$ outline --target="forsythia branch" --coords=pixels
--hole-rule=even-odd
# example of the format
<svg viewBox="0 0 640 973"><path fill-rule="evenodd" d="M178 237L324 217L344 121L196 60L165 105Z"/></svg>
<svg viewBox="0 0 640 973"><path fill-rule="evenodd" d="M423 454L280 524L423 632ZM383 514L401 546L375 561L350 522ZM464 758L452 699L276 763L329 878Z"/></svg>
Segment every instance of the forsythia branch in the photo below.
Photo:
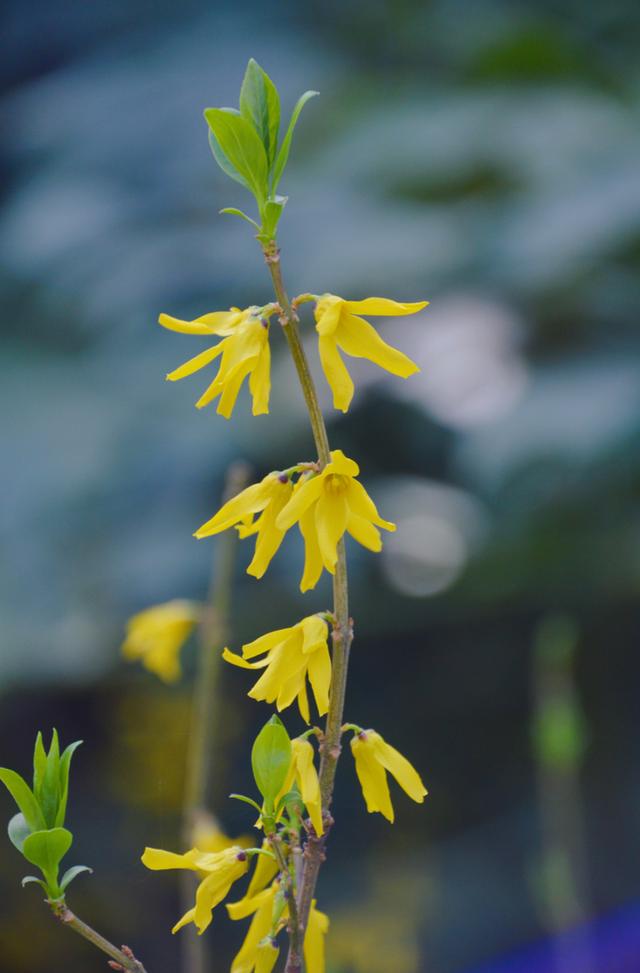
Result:
<svg viewBox="0 0 640 973"><path fill-rule="evenodd" d="M66 905L64 901L49 901L48 902L54 915L63 925L77 933L101 951L110 956L112 961L111 965L113 969L119 969L134 973L146 973L145 968L141 962L135 958L130 948L123 946L120 950L91 927L78 918Z"/></svg>

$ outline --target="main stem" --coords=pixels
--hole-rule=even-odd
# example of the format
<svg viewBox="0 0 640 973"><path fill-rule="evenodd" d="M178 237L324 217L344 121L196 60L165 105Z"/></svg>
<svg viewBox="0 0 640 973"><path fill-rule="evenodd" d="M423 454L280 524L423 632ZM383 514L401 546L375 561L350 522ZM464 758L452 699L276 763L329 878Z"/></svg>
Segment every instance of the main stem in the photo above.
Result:
<svg viewBox="0 0 640 973"><path fill-rule="evenodd" d="M219 707L216 700L221 660L221 647L228 641L230 609L237 542L236 532L228 531L219 538L216 546L207 601L203 608L199 631L199 648L198 665L193 694L183 809L183 839L186 847L193 847L196 832L210 825L215 826L215 816L211 813L215 742L217 734ZM197 935L191 926L183 936L182 973L205 973L208 965L206 937ZM229 467L223 493L223 503L244 489L248 478L246 465L238 463ZM184 913L192 906L194 893L194 875L186 870L182 875L181 894Z"/></svg>
<svg viewBox="0 0 640 973"><path fill-rule="evenodd" d="M87 924L80 919L68 908L64 900L48 901L53 913L61 923L84 938L94 946L109 956L120 967L129 973L146 973L143 964L135 958L131 950L124 946L120 950Z"/></svg>
<svg viewBox="0 0 640 973"><path fill-rule="evenodd" d="M350 647L353 635L348 605L348 584L345 545L341 538L337 550L338 555L333 581L333 611L334 615L331 694L322 746L319 776L324 820L328 829L331 819L329 813L340 746ZM265 259L270 272L277 300L282 312L280 319L298 375L308 411L320 465L324 467L330 460L329 440L314 384L299 333L297 314L292 306L283 282L279 251L274 241L264 248ZM301 882L298 895L298 934L292 932L285 973L298 973L302 968L302 948L312 902L321 865L324 859L324 838L311 833L306 844Z"/></svg>

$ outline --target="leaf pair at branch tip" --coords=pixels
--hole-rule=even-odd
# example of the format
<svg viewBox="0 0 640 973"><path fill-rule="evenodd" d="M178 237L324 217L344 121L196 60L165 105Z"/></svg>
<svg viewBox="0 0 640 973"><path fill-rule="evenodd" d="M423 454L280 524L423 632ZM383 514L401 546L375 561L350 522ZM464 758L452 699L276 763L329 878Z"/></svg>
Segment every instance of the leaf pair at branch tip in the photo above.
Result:
<svg viewBox="0 0 640 973"><path fill-rule="evenodd" d="M258 207L261 226L237 208L227 208L222 211L242 218L258 229L258 238L264 242L274 239L286 198L277 195L277 188L288 160L294 130L303 107L310 98L319 92L307 91L297 100L282 143L278 146L280 122L280 99L275 85L253 58L248 63L240 93L239 110L228 108L208 108L204 113L209 129L209 145L216 161L224 173L248 189L255 197Z"/></svg>

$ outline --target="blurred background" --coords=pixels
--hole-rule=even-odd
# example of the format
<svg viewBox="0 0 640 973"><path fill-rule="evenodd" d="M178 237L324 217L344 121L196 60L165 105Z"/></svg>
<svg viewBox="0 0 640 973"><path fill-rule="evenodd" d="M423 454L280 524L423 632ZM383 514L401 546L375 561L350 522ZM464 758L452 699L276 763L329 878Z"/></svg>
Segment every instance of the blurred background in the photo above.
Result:
<svg viewBox="0 0 640 973"><path fill-rule="evenodd" d="M246 62L253 55L277 82L287 112L307 87L322 92L303 112L282 191L291 197L280 228L283 268L289 290L432 301L417 317L382 321L381 333L420 363L423 372L405 383L355 362L356 399L347 417L333 412L323 377L318 376L332 444L359 459L363 481L397 529L377 558L351 545L352 609L356 622L347 718L377 729L419 766L431 794L422 808L395 793L396 825L365 812L348 751L340 768L328 865L322 874L318 905L330 914L329 973L627 973L640 969L640 736L638 722L640 551L640 128L640 14L636 3L536 0L296 2L8 0L5 9L1 244L3 368L0 763L27 772L35 733L57 725L64 741L83 738L72 772L73 859L96 869L70 888L70 904L111 939L133 945L151 973L177 968L180 943L169 931L180 911L175 875L151 875L138 861L144 844L177 849L194 644L185 651L186 679L172 688L119 658L127 617L159 601L206 596L215 540L196 542L191 533L217 509L227 466L238 458L251 464L255 477L313 455L293 370L275 331L272 415L252 420L245 393L231 422L193 406L208 376L167 386L164 374L200 350L200 343L156 327L160 310L186 319L210 310L271 300L268 276L247 224L217 214L222 206L249 207L248 197L215 168L207 144L202 108L235 103ZM102 958L55 926L33 887L19 889L24 864L7 840L0 842L0 953L6 973L101 970ZM260 585L244 573L253 544L241 545L235 582L233 646L330 604L326 582L304 598L297 593L302 548L293 531ZM245 698L245 674L223 672L215 785L220 822L234 836L251 826L248 808L225 799L230 790L247 792L249 744L270 709ZM225 971L244 934L220 912L213 925L214 971ZM14 806L3 791L0 810L8 820ZM310 316L303 326L315 357Z"/></svg>

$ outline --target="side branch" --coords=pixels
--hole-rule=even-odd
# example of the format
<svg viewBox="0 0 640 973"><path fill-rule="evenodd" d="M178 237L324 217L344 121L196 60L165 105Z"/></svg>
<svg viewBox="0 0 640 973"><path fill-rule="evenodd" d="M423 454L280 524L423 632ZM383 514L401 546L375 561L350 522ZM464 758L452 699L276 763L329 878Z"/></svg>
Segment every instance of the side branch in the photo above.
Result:
<svg viewBox="0 0 640 973"><path fill-rule="evenodd" d="M120 950L91 927L78 918L66 905L64 901L47 901L54 915L65 926L78 934L111 958L110 964L114 970L123 970L129 973L146 973L143 964L135 958L131 950L124 945Z"/></svg>

